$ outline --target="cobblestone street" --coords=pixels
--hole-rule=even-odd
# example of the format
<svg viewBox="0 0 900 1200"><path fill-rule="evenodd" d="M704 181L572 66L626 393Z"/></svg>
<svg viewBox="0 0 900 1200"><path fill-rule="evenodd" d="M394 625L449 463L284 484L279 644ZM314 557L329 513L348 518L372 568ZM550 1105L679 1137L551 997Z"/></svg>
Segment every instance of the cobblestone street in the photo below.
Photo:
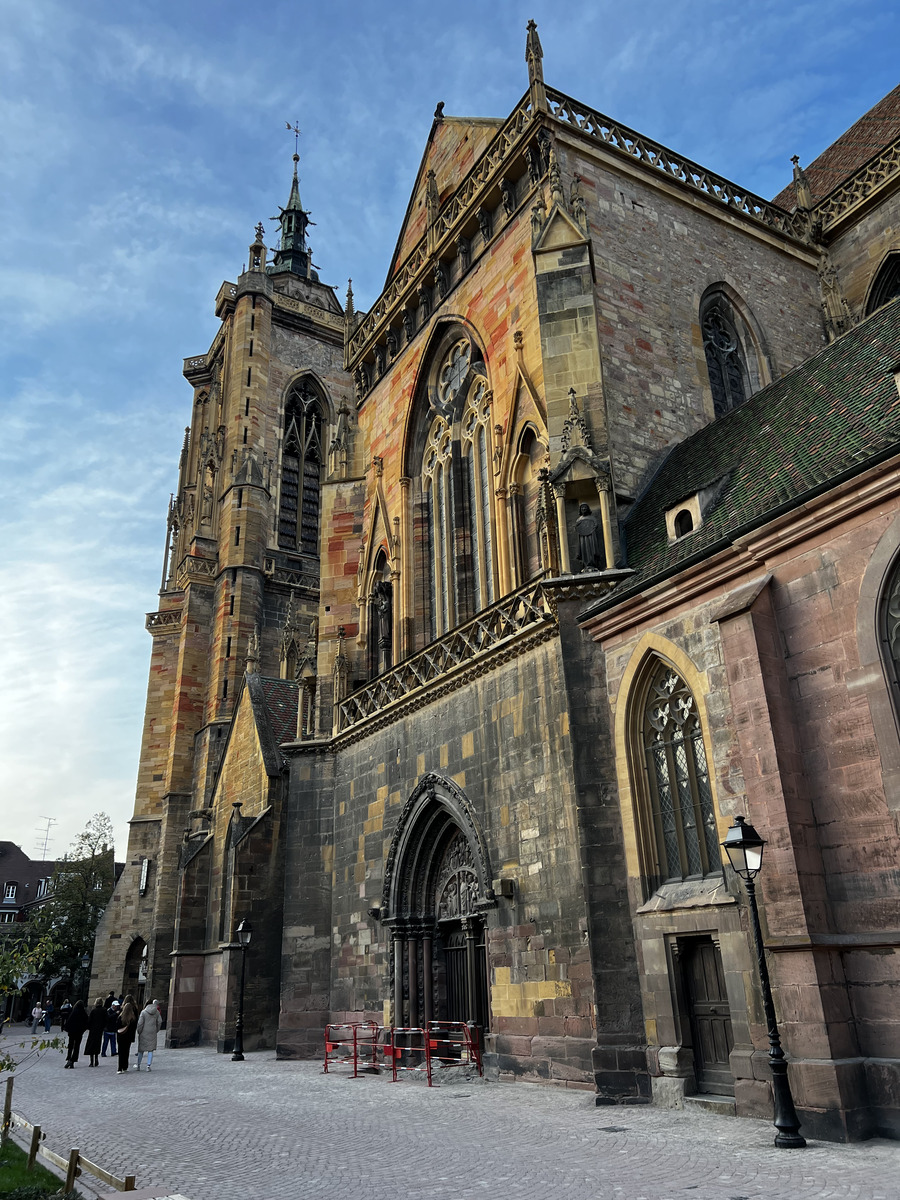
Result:
<svg viewBox="0 0 900 1200"><path fill-rule="evenodd" d="M51 1052L22 1071L15 1083L14 1110L45 1129L48 1147L64 1153L73 1145L112 1172L136 1174L138 1189L162 1185L193 1200L395 1200L449 1200L496 1195L523 1200L809 1200L893 1200L898 1194L900 1145L882 1140L847 1147L815 1142L803 1151L776 1151L769 1124L692 1112L670 1112L644 1107L596 1108L590 1093L535 1086L460 1082L429 1090L422 1083L369 1077L352 1080L344 1070L324 1075L320 1063L276 1062L273 1052L251 1054L242 1065L206 1050L157 1051L152 1071L117 1076L115 1060L105 1059L95 1071L80 1060L75 1071L63 1071L63 1054Z"/></svg>

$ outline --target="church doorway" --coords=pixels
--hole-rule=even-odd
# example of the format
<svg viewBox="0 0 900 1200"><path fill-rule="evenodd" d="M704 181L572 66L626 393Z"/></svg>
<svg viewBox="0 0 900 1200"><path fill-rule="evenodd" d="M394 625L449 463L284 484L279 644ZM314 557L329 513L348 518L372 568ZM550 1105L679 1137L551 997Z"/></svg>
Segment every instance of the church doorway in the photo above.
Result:
<svg viewBox="0 0 900 1200"><path fill-rule="evenodd" d="M143 1006L147 974L147 961L148 947L142 938L136 937L129 948L125 962L123 976L122 995L133 995L139 1009Z"/></svg>
<svg viewBox="0 0 900 1200"><path fill-rule="evenodd" d="M490 1009L486 944L486 911L494 904L483 841L464 797L444 781L433 777L414 791L395 836L385 882L384 922L392 931L392 981L394 1025L416 1028L431 1020L468 1022L487 1029Z"/></svg>
<svg viewBox="0 0 900 1200"><path fill-rule="evenodd" d="M728 1058L733 1047L733 1035L720 952L711 937L690 938L684 946L684 979L692 1038L697 1088L699 1092L726 1095L734 1095L734 1081Z"/></svg>

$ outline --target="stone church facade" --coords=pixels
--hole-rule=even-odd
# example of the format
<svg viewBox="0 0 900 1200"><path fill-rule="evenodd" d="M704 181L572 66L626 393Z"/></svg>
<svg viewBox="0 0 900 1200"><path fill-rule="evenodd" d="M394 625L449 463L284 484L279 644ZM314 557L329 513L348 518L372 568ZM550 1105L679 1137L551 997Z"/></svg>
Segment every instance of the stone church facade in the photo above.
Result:
<svg viewBox="0 0 900 1200"><path fill-rule="evenodd" d="M435 116L382 294L366 313L339 301L312 268L296 171L271 262L260 225L244 272L215 298L220 327L208 353L184 360L194 404L182 451L158 609L146 618L154 649L128 862L97 936L96 985L169 998L168 1044L231 1048L240 962L236 923L251 920L244 1044L290 1057L319 1055L326 1022L366 1019L412 1027L432 1018L475 1022L492 1076L592 1089L600 1103L682 1104L704 1094L740 1115L771 1116L766 1034L744 894L719 849L735 814L746 814L769 843L760 888L766 944L797 1108L806 1134L842 1139L900 1132L900 647L900 318L900 89L888 96L772 201L755 196L548 86L535 26L527 34L528 91L505 120Z"/></svg>

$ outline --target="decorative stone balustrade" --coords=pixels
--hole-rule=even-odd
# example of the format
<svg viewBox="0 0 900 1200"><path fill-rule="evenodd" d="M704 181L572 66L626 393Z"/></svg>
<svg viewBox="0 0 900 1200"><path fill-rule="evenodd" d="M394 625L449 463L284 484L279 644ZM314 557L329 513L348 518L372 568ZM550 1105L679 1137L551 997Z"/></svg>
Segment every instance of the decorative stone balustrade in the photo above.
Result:
<svg viewBox="0 0 900 1200"><path fill-rule="evenodd" d="M355 692L337 705L335 733L341 734L382 714L385 720L395 718L398 706L416 708L464 684L468 679L516 656L552 636L557 628L555 607L551 596L539 581L531 583L502 599Z"/></svg>
<svg viewBox="0 0 900 1200"><path fill-rule="evenodd" d="M684 185L718 204L743 214L760 223L797 240L803 240L807 230L805 214L790 213L684 157L673 153L664 146L548 87L547 96L549 112L559 121L572 126L592 139Z"/></svg>
<svg viewBox="0 0 900 1200"><path fill-rule="evenodd" d="M883 185L900 174L900 138L867 162L816 204L813 213L815 219L821 223L823 233L837 225L843 217L871 195Z"/></svg>
<svg viewBox="0 0 900 1200"><path fill-rule="evenodd" d="M145 626L148 632L152 634L166 632L180 627L182 619L182 612L180 608L166 610L148 613L146 617Z"/></svg>

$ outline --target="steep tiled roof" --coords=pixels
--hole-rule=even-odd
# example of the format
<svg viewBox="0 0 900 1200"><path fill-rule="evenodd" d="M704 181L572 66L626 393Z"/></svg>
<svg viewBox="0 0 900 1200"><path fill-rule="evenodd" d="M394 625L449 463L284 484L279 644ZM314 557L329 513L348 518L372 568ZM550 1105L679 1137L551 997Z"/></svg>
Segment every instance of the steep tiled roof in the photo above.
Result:
<svg viewBox="0 0 900 1200"><path fill-rule="evenodd" d="M261 684L267 712L276 744L296 740L296 731L299 689L295 682L282 679L268 678L262 677Z"/></svg>
<svg viewBox="0 0 900 1200"><path fill-rule="evenodd" d="M804 497L890 453L900 453L900 393L892 373L900 367L900 299L889 304L788 375L757 393L744 404L672 448L624 521L627 561L637 573L593 610L612 607L659 575L673 573L688 561L715 551L739 530L772 518L778 511L791 508ZM669 544L664 513L687 497L718 484L718 493L698 531Z"/></svg>
<svg viewBox="0 0 900 1200"><path fill-rule="evenodd" d="M885 147L900 138L900 85L898 85L804 169L815 201L819 200L830 192L857 169ZM792 182L774 198L774 204L791 211L797 204Z"/></svg>

